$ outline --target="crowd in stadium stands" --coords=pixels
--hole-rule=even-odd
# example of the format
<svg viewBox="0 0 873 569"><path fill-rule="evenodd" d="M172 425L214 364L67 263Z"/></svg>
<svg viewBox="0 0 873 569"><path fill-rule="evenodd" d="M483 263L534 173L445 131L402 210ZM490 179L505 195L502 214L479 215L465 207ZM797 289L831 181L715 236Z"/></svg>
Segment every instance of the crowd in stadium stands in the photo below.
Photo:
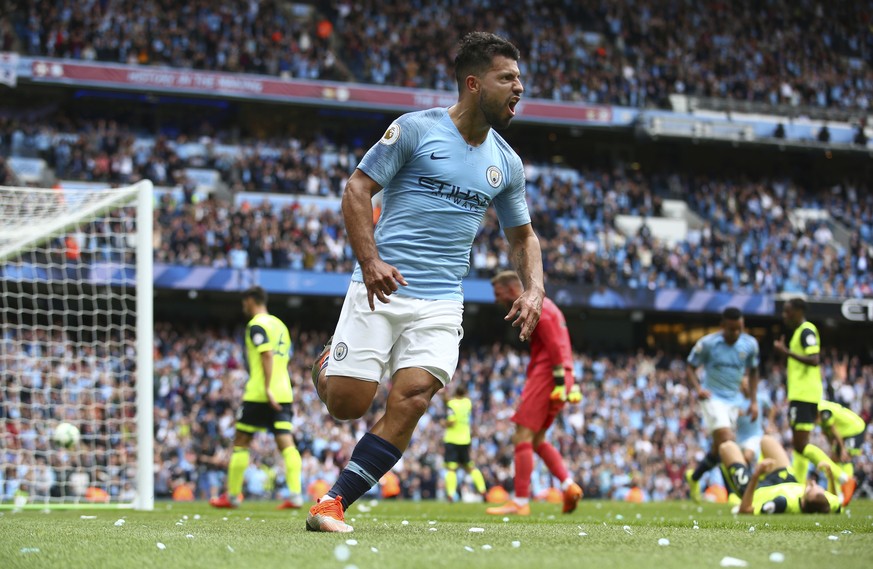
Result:
<svg viewBox="0 0 873 569"><path fill-rule="evenodd" d="M130 377L101 368L100 360L55 334L52 359L45 357L47 335L4 329L0 368L4 397L0 407L0 447L6 468L0 475L0 499L11 500L19 489L43 495L67 480L66 494L96 486L116 498L131 492L133 469L125 464L133 457L133 391ZM685 497L684 468L703 452L707 444L693 396L685 385L683 356L638 353L576 354L576 369L585 397L583 404L567 407L554 426L552 437L588 497L624 499L635 486L648 501ZM234 428L234 417L246 378L239 332L181 330L161 322L156 327L155 374L155 426L156 496L209 498L222 491ZM511 416L523 383L527 354L497 343L478 347L465 345L453 383L468 385L474 404L474 458L490 484L512 490ZM327 335L293 328L297 340L289 369L295 389L294 418L295 436L303 458L304 490L322 482L332 483L358 439L384 407L384 391L369 414L359 421L341 423L329 419L309 380L309 366ZM442 399L437 397L422 420L404 459L397 465L403 498L443 497ZM849 406L869 421L873 412L873 367L826 349L823 371L833 390L833 398ZM284 470L269 436L257 435L252 448L252 462L245 476L245 493L251 498L274 498L284 493ZM765 362L761 372L775 407L766 431L790 441L786 412L783 366ZM54 450L46 433L61 418L77 423L84 435L80 453ZM857 469L862 495L873 496L873 430L869 430ZM556 484L539 466L532 485L537 494Z"/></svg>
<svg viewBox="0 0 873 569"><path fill-rule="evenodd" d="M543 242L546 270L553 281L647 288L700 288L752 292L784 292L846 297L873 295L873 194L866 184L849 181L829 188L806 188L789 180L646 175L631 168L575 170L528 167L528 186L534 224ZM220 140L194 141L188 137L141 139L113 121L96 121L77 126L63 119L55 127L0 119L0 152L44 157L59 178L124 183L146 177L159 185L182 186L185 198L179 204L166 194L159 203L159 232L155 239L156 259L161 262L234 268L267 267L349 272L354 264L340 217L335 210L296 206L281 208L265 204L237 207L215 200L192 204L195 186L185 173L186 167L215 168L233 191L254 190L310 196L337 197L363 149L334 146L319 137L309 142L293 139L274 144L253 142L225 146ZM661 217L664 197L682 198L703 221L702 227L691 227L685 239L672 243L655 238L647 224L636 235L626 236L616 229L616 215ZM490 276L496 268L507 266L507 247L491 210L473 247L472 275ZM827 211L850 231L849 241L840 246L827 221L789 219L796 207Z"/></svg>
<svg viewBox="0 0 873 569"><path fill-rule="evenodd" d="M504 35L519 46L528 96L640 107L669 107L668 96L674 93L777 104L869 109L873 90L869 1L829 3L819 1L729 2L688 3L677 0L554 2L483 0L452 2L437 0L387 4L373 0L318 2L316 11L297 12L276 1L175 4L155 1L137 2L114 0L84 4L68 1L25 3L0 25L0 47L33 55L287 76L297 78L343 80L454 91L453 46L461 34L481 28Z"/></svg>

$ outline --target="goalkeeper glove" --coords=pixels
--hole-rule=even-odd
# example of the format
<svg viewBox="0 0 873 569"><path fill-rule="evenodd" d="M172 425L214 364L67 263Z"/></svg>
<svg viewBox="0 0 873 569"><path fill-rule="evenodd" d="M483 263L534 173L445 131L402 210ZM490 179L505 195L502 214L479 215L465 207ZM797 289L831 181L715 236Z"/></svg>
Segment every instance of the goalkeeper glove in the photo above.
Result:
<svg viewBox="0 0 873 569"><path fill-rule="evenodd" d="M550 400L555 401L560 401L562 402L567 400L567 396L565 384L565 370L563 365L553 366L553 378L555 386L550 396Z"/></svg>
<svg viewBox="0 0 873 569"><path fill-rule="evenodd" d="M574 384L571 389L567 397L568 402L576 404L581 402L583 398L579 385Z"/></svg>
<svg viewBox="0 0 873 569"><path fill-rule="evenodd" d="M566 390L564 384L559 386L555 386L550 396L550 401L561 402L567 401L567 395Z"/></svg>

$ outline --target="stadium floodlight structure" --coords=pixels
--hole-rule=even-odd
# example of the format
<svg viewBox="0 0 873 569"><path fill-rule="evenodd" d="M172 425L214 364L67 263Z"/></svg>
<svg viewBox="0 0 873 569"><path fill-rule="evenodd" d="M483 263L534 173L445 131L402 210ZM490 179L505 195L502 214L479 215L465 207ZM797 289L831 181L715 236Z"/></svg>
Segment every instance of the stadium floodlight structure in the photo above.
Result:
<svg viewBox="0 0 873 569"><path fill-rule="evenodd" d="M153 445L153 288L152 249L153 183L142 181L132 186L112 189L0 187L0 416L0 454L4 470L0 475L0 508L91 507L102 505L153 510L154 496ZM52 430L63 421L74 424L82 434L78 443L67 449L52 442Z"/></svg>

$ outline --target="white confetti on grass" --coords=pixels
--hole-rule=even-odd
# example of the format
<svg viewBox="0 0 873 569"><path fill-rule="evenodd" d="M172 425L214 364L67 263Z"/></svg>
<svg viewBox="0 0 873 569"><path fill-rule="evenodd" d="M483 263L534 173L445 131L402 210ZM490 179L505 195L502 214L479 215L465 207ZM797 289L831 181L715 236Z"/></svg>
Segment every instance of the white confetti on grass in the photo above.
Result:
<svg viewBox="0 0 873 569"><path fill-rule="evenodd" d="M518 548L521 546L521 542L517 540L515 540L511 542L512 547L514 548Z"/></svg>
<svg viewBox="0 0 873 569"><path fill-rule="evenodd" d="M118 527L122 527L125 523L125 520L123 519L118 519L114 524L114 526Z"/></svg>
<svg viewBox="0 0 873 569"><path fill-rule="evenodd" d="M486 530L484 528L476 527L472 527L468 529L470 533L482 533Z"/></svg>
<svg viewBox="0 0 873 569"><path fill-rule="evenodd" d="M429 525L436 525L438 521L430 520L428 522Z"/></svg>
<svg viewBox="0 0 873 569"><path fill-rule="evenodd" d="M407 520L403 520L401 523L402 525L407 526L408 526L410 522Z"/></svg>
<svg viewBox="0 0 873 569"><path fill-rule="evenodd" d="M505 523L509 522L510 520L510 518L508 517L501 518L503 519L501 520Z"/></svg>
<svg viewBox="0 0 873 569"><path fill-rule="evenodd" d="M372 553L378 553L379 551L376 547L372 547L372 545L370 549Z"/></svg>
<svg viewBox="0 0 873 569"><path fill-rule="evenodd" d="M187 515L183 515L182 518L184 520L188 520L189 518L189 516Z"/></svg>
<svg viewBox="0 0 873 569"><path fill-rule="evenodd" d="M334 555L337 560L341 562L345 562L349 559L351 555L351 551L348 546L344 544L340 544L335 547L334 551Z"/></svg>
<svg viewBox="0 0 873 569"><path fill-rule="evenodd" d="M227 548L229 552L234 553L235 551L235 550L231 545L227 545Z"/></svg>
<svg viewBox="0 0 873 569"><path fill-rule="evenodd" d="M621 528L629 535L633 535L633 533L630 526L626 525Z"/></svg>
<svg viewBox="0 0 873 569"><path fill-rule="evenodd" d="M578 533L579 536L587 536L589 535L585 532L583 531Z"/></svg>
<svg viewBox="0 0 873 569"><path fill-rule="evenodd" d="M744 560L728 556L726 556L721 560L720 565L722 567L748 567L748 562Z"/></svg>
<svg viewBox="0 0 873 569"><path fill-rule="evenodd" d="M166 545L158 541L156 545L159 550L164 550L166 549Z"/></svg>
<svg viewBox="0 0 873 569"><path fill-rule="evenodd" d="M492 548L493 547L489 544L483 544L482 547L483 550L491 550Z"/></svg>
<svg viewBox="0 0 873 569"><path fill-rule="evenodd" d="M195 536L191 534L187 534L185 537L188 539L193 539L194 537Z"/></svg>
<svg viewBox="0 0 873 569"><path fill-rule="evenodd" d="M201 519L201 515L199 514L195 514L193 517L194 520L199 520Z"/></svg>
<svg viewBox="0 0 873 569"><path fill-rule="evenodd" d="M431 532L435 532L439 530L438 529L434 527L433 527L429 528L430 533Z"/></svg>
<svg viewBox="0 0 873 569"><path fill-rule="evenodd" d="M770 554L769 559L772 562L777 563L781 563L785 561L785 555L780 552L774 552Z"/></svg>
<svg viewBox="0 0 873 569"><path fill-rule="evenodd" d="M354 539L347 539L345 543L349 546L354 546L358 545L358 541Z"/></svg>
<svg viewBox="0 0 873 569"><path fill-rule="evenodd" d="M658 545L661 546L668 546L671 544L670 543L669 539L665 538L660 538L658 541Z"/></svg>
<svg viewBox="0 0 873 569"><path fill-rule="evenodd" d="M23 554L29 554L40 553L40 549L35 547L26 547L20 549L20 553Z"/></svg>
<svg viewBox="0 0 873 569"><path fill-rule="evenodd" d="M472 547L468 546L465 546L464 549L469 552L473 552L475 551Z"/></svg>
<svg viewBox="0 0 873 569"><path fill-rule="evenodd" d="M751 533L754 533L756 530L755 526L750 526L748 531Z"/></svg>
<svg viewBox="0 0 873 569"><path fill-rule="evenodd" d="M836 541L840 538L838 536L834 535L830 535L829 534L828 539L832 541Z"/></svg>
<svg viewBox="0 0 873 569"><path fill-rule="evenodd" d="M90 520L95 519L98 517L94 515L82 515L81 514L80 519L85 520Z"/></svg>

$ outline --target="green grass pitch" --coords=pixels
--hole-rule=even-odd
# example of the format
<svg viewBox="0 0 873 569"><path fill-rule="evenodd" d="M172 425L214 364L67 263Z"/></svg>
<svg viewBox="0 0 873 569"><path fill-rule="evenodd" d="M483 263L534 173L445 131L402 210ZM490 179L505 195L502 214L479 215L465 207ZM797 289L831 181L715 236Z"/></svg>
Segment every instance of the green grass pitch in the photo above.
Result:
<svg viewBox="0 0 873 569"><path fill-rule="evenodd" d="M158 503L154 512L99 510L0 512L0 568L93 568L109 567L174 569L191 567L263 569L275 567L330 569L450 568L541 569L591 567L605 569L621 567L660 568L718 568L725 556L747 561L749 567L843 569L871 567L873 552L873 502L860 500L853 503L848 514L837 516L810 515L759 517L730 515L728 506L679 502L637 505L583 500L576 513L564 516L557 505L535 503L530 518L486 516L483 505L428 502L372 502L365 500L351 507L346 518L356 527L353 534L317 534L304 531L305 511L275 511L275 503L248 503L234 511L215 510L203 503ZM769 560L773 552L785 555L782 564ZM659 540L669 540L669 545L659 545Z"/></svg>

